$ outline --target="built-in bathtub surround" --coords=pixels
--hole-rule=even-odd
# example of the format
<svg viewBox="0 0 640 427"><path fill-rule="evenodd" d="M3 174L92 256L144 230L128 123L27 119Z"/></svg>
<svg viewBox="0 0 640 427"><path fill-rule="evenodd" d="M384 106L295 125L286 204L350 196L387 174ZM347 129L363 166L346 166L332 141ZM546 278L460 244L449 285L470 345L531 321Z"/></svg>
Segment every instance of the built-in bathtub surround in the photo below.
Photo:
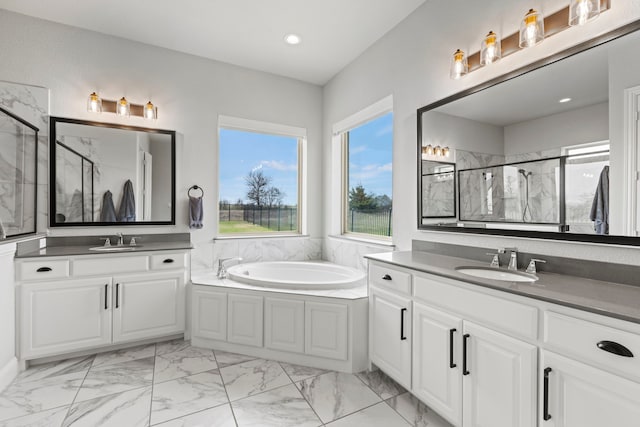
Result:
<svg viewBox="0 0 640 427"><path fill-rule="evenodd" d="M194 264L194 269L207 268L211 268L217 265L218 259L225 258L232 258L241 257L243 263L266 261L294 261L317 260L322 259L322 255L323 239L302 236L298 237L289 237L283 238L273 237L263 238L259 237L251 238L233 238L215 239L213 243L213 265L208 265Z"/></svg>
<svg viewBox="0 0 640 427"><path fill-rule="evenodd" d="M323 255L323 259L341 265L365 271L367 270L367 263L365 255L386 252L395 249L391 242L388 244L377 244L373 242L359 241L354 239L330 236L325 239Z"/></svg>

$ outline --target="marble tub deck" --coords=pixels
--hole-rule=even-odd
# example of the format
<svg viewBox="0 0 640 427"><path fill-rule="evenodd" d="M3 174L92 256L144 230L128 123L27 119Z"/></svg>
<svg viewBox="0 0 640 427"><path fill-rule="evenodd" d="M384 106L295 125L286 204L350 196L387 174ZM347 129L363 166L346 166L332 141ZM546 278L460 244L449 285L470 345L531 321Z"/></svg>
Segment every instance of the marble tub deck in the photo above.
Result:
<svg viewBox="0 0 640 427"><path fill-rule="evenodd" d="M415 399L404 389L379 371L361 373L354 375L305 367L218 351L197 348L182 340L176 340L34 366L22 373L0 396L0 427L31 426L51 427L70 426L104 426L125 427L148 426L178 427L197 426L271 426L284 427L289 426L450 427L448 423Z"/></svg>

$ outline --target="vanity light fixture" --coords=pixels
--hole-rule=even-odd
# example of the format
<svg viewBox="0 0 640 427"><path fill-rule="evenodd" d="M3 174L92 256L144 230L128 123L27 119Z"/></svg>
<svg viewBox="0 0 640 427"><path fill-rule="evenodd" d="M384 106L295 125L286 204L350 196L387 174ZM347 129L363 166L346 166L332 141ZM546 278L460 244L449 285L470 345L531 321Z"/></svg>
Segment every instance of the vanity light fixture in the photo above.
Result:
<svg viewBox="0 0 640 427"><path fill-rule="evenodd" d="M457 49L451 58L450 73L450 78L454 79L458 79L468 73L468 65L467 58L465 54L461 49Z"/></svg>
<svg viewBox="0 0 640 427"><path fill-rule="evenodd" d="M423 156L432 157L445 158L450 156L450 151L449 147L433 146L431 144L424 146L423 145L421 150Z"/></svg>
<svg viewBox="0 0 640 427"><path fill-rule="evenodd" d="M130 115L130 105L128 101L127 101L125 97L123 97L117 102L116 113L117 115L125 117L129 117Z"/></svg>
<svg viewBox="0 0 640 427"><path fill-rule="evenodd" d="M129 117L131 116L144 118L149 120L153 120L157 119L157 107L150 101L145 104L135 104L131 103L124 97L118 100L112 100L102 99L96 92L92 92L87 99L87 110L90 112L99 113L103 112L114 113L122 117Z"/></svg>
<svg viewBox="0 0 640 427"><path fill-rule="evenodd" d="M98 96L96 92L92 92L89 96L88 98L87 105L87 110L90 112L97 113L101 113L102 111L102 101L100 97Z"/></svg>
<svg viewBox="0 0 640 427"><path fill-rule="evenodd" d="M291 33L292 34L289 34L285 35L284 39L287 44L292 45L296 45L301 43L301 38L299 35Z"/></svg>
<svg viewBox="0 0 640 427"><path fill-rule="evenodd" d="M501 58L501 42L497 35L492 31L490 31L481 43L480 64L482 66L493 63Z"/></svg>
<svg viewBox="0 0 640 427"><path fill-rule="evenodd" d="M582 25L596 18L600 15L600 0L571 0L569 8L569 18L568 22L570 26L577 26Z"/></svg>
<svg viewBox="0 0 640 427"><path fill-rule="evenodd" d="M544 40L544 20L542 14L533 9L530 9L521 22L519 37L519 46L522 48L531 47L538 44Z"/></svg>

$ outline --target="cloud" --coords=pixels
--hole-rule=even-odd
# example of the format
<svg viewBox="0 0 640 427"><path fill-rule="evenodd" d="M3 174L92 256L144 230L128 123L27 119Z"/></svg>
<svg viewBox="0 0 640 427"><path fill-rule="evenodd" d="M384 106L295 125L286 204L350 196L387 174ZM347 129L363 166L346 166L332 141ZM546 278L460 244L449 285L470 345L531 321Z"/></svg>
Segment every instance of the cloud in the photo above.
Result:
<svg viewBox="0 0 640 427"><path fill-rule="evenodd" d="M361 153L366 151L367 149L367 147L363 145L361 145L359 146L349 147L349 155L352 155Z"/></svg>
<svg viewBox="0 0 640 427"><path fill-rule="evenodd" d="M280 171L297 171L299 165L295 164L287 164L283 162L274 160L263 160L260 163L259 169L263 167L273 169Z"/></svg>
<svg viewBox="0 0 640 427"><path fill-rule="evenodd" d="M391 124L388 125L378 130L375 134L376 137L381 137L387 135L392 134L393 130L393 125Z"/></svg>
<svg viewBox="0 0 640 427"><path fill-rule="evenodd" d="M385 164L371 164L365 165L361 167L361 172L352 173L350 176L350 179L363 180L371 179L376 177L382 174L387 173L392 171L392 165L390 162Z"/></svg>

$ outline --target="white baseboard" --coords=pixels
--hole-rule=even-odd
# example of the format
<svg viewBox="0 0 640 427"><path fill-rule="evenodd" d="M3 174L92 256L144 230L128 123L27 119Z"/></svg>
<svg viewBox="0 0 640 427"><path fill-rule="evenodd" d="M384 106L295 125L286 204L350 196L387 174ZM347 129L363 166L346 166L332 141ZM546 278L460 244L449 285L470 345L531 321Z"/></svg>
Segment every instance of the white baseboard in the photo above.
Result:
<svg viewBox="0 0 640 427"><path fill-rule="evenodd" d="M12 357L0 370L0 392L4 390L16 377L19 371L18 365L18 361L16 357Z"/></svg>

